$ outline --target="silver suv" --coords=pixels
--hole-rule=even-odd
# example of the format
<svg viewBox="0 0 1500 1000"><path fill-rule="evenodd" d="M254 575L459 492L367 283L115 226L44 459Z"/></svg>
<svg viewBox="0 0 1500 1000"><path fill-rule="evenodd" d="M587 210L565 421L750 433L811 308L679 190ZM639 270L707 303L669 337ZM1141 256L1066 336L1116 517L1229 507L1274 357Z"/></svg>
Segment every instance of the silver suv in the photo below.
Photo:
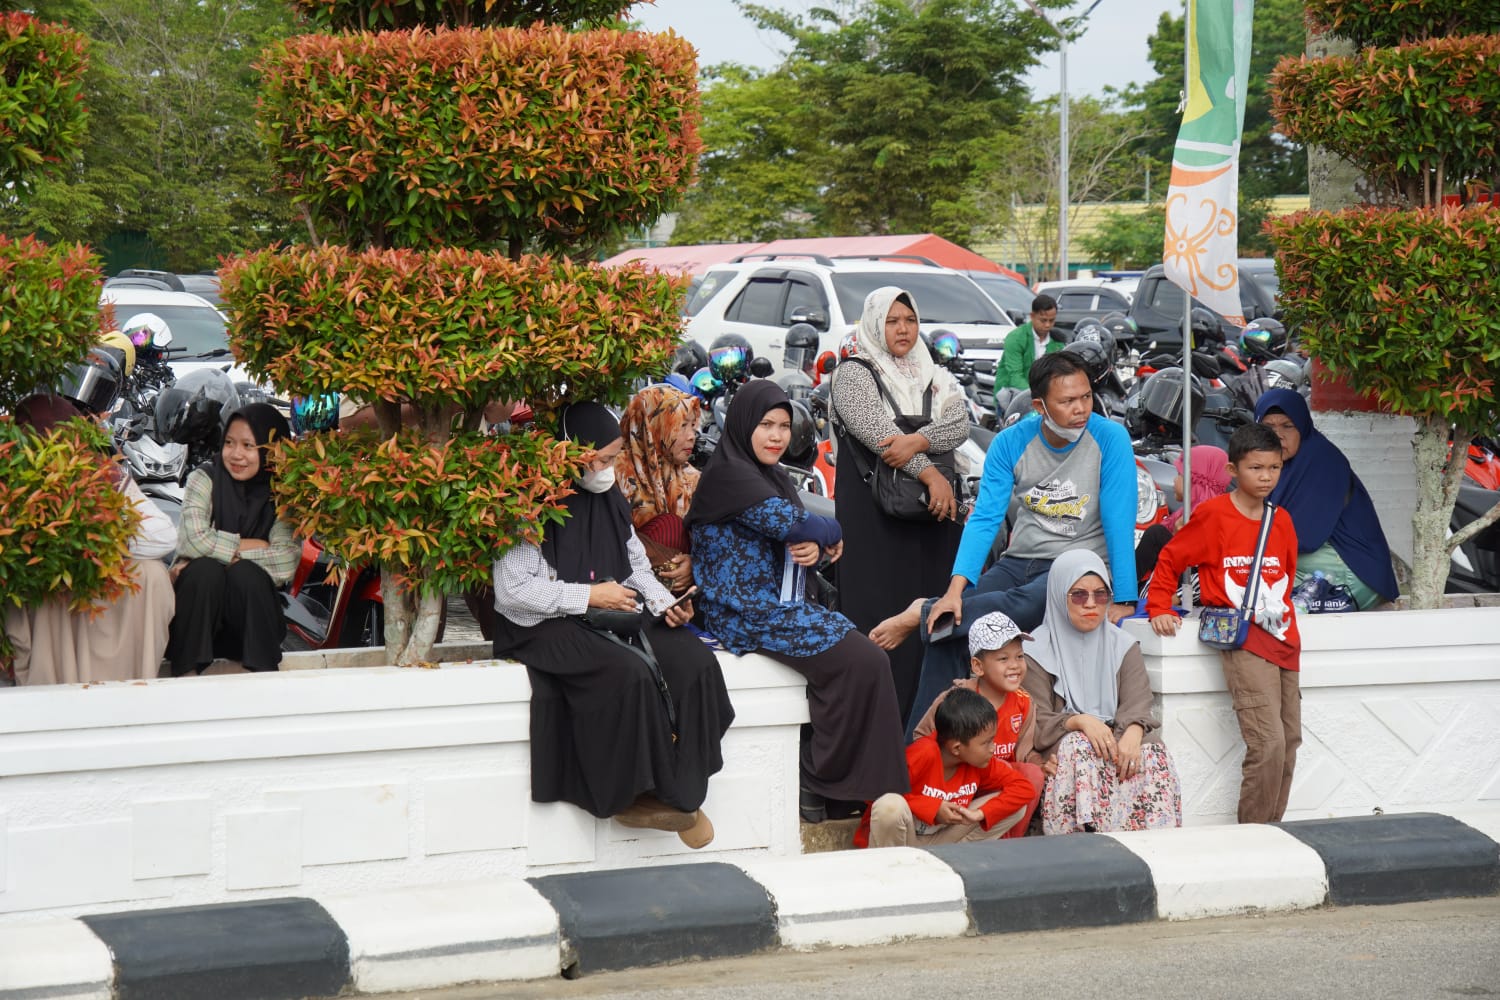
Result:
<svg viewBox="0 0 1500 1000"><path fill-rule="evenodd" d="M997 362L1005 337L1015 324L969 277L922 257L825 256L816 254L748 254L708 270L690 296L684 313L688 318L685 335L708 348L717 337L734 332L747 338L757 356L769 359L782 370L785 330L797 323L809 323L819 331L820 351L837 351L842 338L856 328L868 293L882 286L895 285L912 293L925 334L942 328L959 337L966 359Z"/></svg>

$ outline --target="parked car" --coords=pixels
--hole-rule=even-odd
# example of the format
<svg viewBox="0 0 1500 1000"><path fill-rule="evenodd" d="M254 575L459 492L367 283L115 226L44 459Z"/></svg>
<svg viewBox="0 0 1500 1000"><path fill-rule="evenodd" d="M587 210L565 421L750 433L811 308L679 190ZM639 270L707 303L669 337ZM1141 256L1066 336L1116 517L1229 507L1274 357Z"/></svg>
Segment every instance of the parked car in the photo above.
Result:
<svg viewBox="0 0 1500 1000"><path fill-rule="evenodd" d="M180 377L193 369L208 366L223 367L236 364L229 350L225 317L209 302L197 295L180 291L164 290L134 283L153 279L129 278L122 280L116 278L107 282L101 292L100 305L113 304L115 329L123 328L139 313L152 313L166 322L172 333L170 364L176 376ZM244 371L235 367L229 372L236 381L250 378Z"/></svg>
<svg viewBox="0 0 1500 1000"><path fill-rule="evenodd" d="M1029 317L1032 302L1037 293L1024 283L1006 275L989 271L967 270L962 272L972 279L988 297L992 299L1016 325L1026 322Z"/></svg>
<svg viewBox="0 0 1500 1000"><path fill-rule="evenodd" d="M105 287L122 287L145 288L167 291L186 292L197 295L217 308L221 302L219 277L212 273L182 274L150 269L128 268L105 280Z"/></svg>
<svg viewBox="0 0 1500 1000"><path fill-rule="evenodd" d="M1185 293L1166 278L1163 266L1159 263L1147 269L1127 314L1135 323L1137 329L1136 344L1145 348L1153 343L1163 349L1180 348ZM1242 280L1238 283L1243 314L1246 321L1267 317L1281 319L1280 311L1266 288L1255 280ZM1221 331L1227 340L1238 336L1239 328L1220 316ZM1194 298L1193 306L1203 306L1202 302Z"/></svg>
<svg viewBox="0 0 1500 1000"><path fill-rule="evenodd" d="M924 333L943 328L958 336L967 359L997 361L1006 335L1015 325L970 277L922 258L829 257L816 254L749 254L708 270L687 305L686 335L707 347L722 334L735 333L748 339L757 357L765 357L781 369L785 331L793 324L805 322L819 330L819 351L837 351L840 340L857 326L866 296L879 286L898 285L914 296Z"/></svg>
<svg viewBox="0 0 1500 1000"><path fill-rule="evenodd" d="M1279 276L1276 269L1274 258L1242 258L1237 261L1241 280L1249 279L1268 292L1274 307L1279 308Z"/></svg>
<svg viewBox="0 0 1500 1000"><path fill-rule="evenodd" d="M1083 319L1098 319L1113 312L1127 312L1132 304L1130 298L1118 291L1102 283L1075 283L1049 282L1037 285L1038 293L1051 295L1058 302L1057 328L1070 331Z"/></svg>

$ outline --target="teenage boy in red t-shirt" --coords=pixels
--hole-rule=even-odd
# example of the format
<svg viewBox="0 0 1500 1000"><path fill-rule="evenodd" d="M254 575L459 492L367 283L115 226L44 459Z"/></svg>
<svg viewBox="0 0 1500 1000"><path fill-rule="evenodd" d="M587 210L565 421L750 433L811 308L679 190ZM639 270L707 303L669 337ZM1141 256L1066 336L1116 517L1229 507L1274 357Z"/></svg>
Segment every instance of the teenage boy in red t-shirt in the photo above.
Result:
<svg viewBox="0 0 1500 1000"><path fill-rule="evenodd" d="M1005 834L1005 838L1018 838L1025 835L1040 798L1045 779L1042 768L1033 763L1019 762L1034 744L1035 719L1030 696L1020 687L1027 669L1021 642L1032 639L1004 613L992 612L977 619L971 627L968 638L970 654L971 678L953 681L954 688L938 696L913 731L916 739L933 732L935 711L954 689L964 688L980 694L995 708L997 726L993 747L994 756L1008 764L1030 782L1037 792L1022 819Z"/></svg>
<svg viewBox="0 0 1500 1000"><path fill-rule="evenodd" d="M992 753L997 720L992 704L973 691L953 689L935 713L935 732L910 744L906 750L911 790L908 794L888 793L875 800L867 810L853 840L856 847L914 846L998 839L1022 819L1027 804L1037 794L1031 783Z"/></svg>
<svg viewBox="0 0 1500 1000"><path fill-rule="evenodd" d="M1291 516L1278 507L1274 514L1261 566L1261 579L1248 636L1242 648L1221 652L1224 675L1246 746L1238 811L1240 823L1276 822L1284 817L1298 749L1301 742L1299 669L1300 639L1290 595L1296 569L1297 543ZM1212 498L1192 510L1190 519L1162 551L1148 590L1147 608L1153 630L1164 637L1176 634L1179 619L1171 609L1174 590L1184 569L1196 565L1205 606L1239 608L1246 592L1266 499L1277 484L1282 468L1282 449L1277 435L1258 423L1236 429L1228 445L1228 470L1236 485L1232 493Z"/></svg>

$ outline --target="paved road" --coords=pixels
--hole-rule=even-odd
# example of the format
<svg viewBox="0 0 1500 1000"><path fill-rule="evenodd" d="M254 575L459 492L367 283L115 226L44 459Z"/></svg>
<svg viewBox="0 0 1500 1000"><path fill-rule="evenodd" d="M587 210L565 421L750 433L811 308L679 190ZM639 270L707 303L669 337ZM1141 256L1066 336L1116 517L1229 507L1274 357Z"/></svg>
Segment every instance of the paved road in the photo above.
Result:
<svg viewBox="0 0 1500 1000"><path fill-rule="evenodd" d="M782 954L540 982L467 987L400 995L400 1000L485 1000L492 998L623 1000L818 1000L853 997L1057 1000L1158 1000L1352 998L1363 1000L1455 1000L1467 997L1500 997L1500 898L1324 910L1287 915L1148 924L1119 928L981 937L806 954Z"/></svg>

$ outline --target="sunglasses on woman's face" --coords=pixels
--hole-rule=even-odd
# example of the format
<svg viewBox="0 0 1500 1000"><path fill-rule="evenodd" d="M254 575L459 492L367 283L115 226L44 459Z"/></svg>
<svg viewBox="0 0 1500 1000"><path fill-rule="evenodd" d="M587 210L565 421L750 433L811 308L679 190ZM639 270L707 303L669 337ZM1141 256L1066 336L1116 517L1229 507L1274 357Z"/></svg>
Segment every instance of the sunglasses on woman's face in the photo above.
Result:
<svg viewBox="0 0 1500 1000"><path fill-rule="evenodd" d="M1106 589L1087 590L1083 589L1076 589L1068 592L1067 597L1072 604L1082 607L1090 603L1101 605L1108 603L1112 593Z"/></svg>

